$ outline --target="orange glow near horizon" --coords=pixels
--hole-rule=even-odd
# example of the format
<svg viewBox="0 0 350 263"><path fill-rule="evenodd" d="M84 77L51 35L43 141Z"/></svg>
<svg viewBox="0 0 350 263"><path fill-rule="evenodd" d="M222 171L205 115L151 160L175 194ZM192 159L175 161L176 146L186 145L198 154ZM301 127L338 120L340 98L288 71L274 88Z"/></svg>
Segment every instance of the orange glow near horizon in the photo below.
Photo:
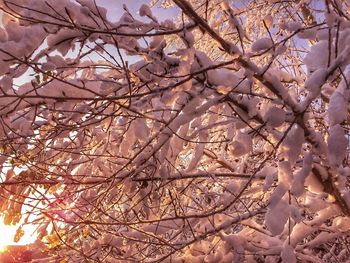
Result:
<svg viewBox="0 0 350 263"><path fill-rule="evenodd" d="M29 225L24 226L23 228L24 232L24 236L22 237L18 243L14 242L14 237L19 226L8 226L4 224L3 223L1 219L0 220L0 253L6 251L7 246L16 245L27 245L35 242L36 238L36 234L33 234L35 230L35 226Z"/></svg>

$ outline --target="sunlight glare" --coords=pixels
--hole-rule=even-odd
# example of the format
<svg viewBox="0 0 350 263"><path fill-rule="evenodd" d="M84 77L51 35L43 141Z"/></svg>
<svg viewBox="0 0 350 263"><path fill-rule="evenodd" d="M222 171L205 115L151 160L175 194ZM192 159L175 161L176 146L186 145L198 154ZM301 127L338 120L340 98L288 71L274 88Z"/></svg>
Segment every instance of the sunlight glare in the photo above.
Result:
<svg viewBox="0 0 350 263"><path fill-rule="evenodd" d="M33 243L36 239L36 235L32 235L35 230L35 226L29 225L24 226L23 229L25 233L18 243L14 242L14 237L19 226L8 226L3 224L0 219L0 252L4 252L5 251L7 246L14 245L25 245Z"/></svg>

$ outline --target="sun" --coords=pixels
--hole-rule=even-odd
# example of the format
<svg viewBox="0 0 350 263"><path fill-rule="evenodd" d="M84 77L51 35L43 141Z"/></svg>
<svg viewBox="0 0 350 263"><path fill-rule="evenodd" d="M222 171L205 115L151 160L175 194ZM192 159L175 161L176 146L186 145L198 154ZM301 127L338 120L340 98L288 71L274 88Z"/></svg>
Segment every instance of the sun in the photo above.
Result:
<svg viewBox="0 0 350 263"><path fill-rule="evenodd" d="M14 226L9 226L2 223L2 220L0 220L0 231L1 235L0 240L0 253L5 252L8 246L15 245L27 245L35 242L36 238L36 236L32 234L35 230L35 227L31 225L27 225L23 227L24 233L24 235L18 243L14 242L14 237L19 226L20 225Z"/></svg>
<svg viewBox="0 0 350 263"><path fill-rule="evenodd" d="M3 224L0 223L0 233L2 233L2 235L0 239L0 252L2 252L6 251L7 246L10 245L14 244L13 238L16 232L16 226L7 226Z"/></svg>

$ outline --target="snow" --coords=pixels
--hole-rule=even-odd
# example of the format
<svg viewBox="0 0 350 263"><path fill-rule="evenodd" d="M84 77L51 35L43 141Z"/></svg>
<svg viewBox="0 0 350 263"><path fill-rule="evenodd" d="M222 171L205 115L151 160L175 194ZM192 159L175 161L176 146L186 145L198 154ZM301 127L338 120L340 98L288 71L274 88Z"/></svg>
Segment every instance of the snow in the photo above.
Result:
<svg viewBox="0 0 350 263"><path fill-rule="evenodd" d="M218 70L212 70L208 72L208 82L212 84L212 85L230 87L234 87L239 83L239 79L237 75L233 72L227 69L220 69Z"/></svg>
<svg viewBox="0 0 350 263"><path fill-rule="evenodd" d="M250 152L252 148L252 139L250 135L243 132L238 132L231 143L229 145L229 150L233 156L238 157L246 154Z"/></svg>
<svg viewBox="0 0 350 263"><path fill-rule="evenodd" d="M239 184L238 186L237 182L233 182L229 183L226 187L226 190L231 193L233 194L237 192L239 189Z"/></svg>
<svg viewBox="0 0 350 263"><path fill-rule="evenodd" d="M89 7L83 6L80 8L80 12L86 16L89 16L90 14L90 9L88 8Z"/></svg>
<svg viewBox="0 0 350 263"><path fill-rule="evenodd" d="M304 59L304 62L309 72L315 71L321 68L326 68L328 60L328 52L325 52L325 50L328 50L328 45L327 41L319 41L319 42L313 45L312 46L310 50L306 55Z"/></svg>
<svg viewBox="0 0 350 263"><path fill-rule="evenodd" d="M298 22L291 22L287 24L286 25L287 30L290 30L288 31L293 32L298 30L303 26Z"/></svg>
<svg viewBox="0 0 350 263"><path fill-rule="evenodd" d="M303 241L303 239L307 237L316 230L311 226L307 224L304 223L306 222L299 222L301 223L297 223L293 228L291 232L290 240L291 242L291 246L294 247L299 243Z"/></svg>
<svg viewBox="0 0 350 263"><path fill-rule="evenodd" d="M287 47L284 45L278 45L275 50L274 55L277 56L281 55L287 51Z"/></svg>
<svg viewBox="0 0 350 263"><path fill-rule="evenodd" d="M309 242L308 243L308 247L312 248L313 247L323 244L324 244L340 236L341 234L339 232L333 233L322 232L315 238Z"/></svg>
<svg viewBox="0 0 350 263"><path fill-rule="evenodd" d="M324 17L325 15L325 20L328 26L331 27L336 23L337 19L339 19L338 17L333 10L330 12L325 12Z"/></svg>
<svg viewBox="0 0 350 263"><path fill-rule="evenodd" d="M251 50L254 52L259 52L270 48L274 45L273 44L272 40L268 37L264 37L257 40L252 44Z"/></svg>
<svg viewBox="0 0 350 263"><path fill-rule="evenodd" d="M346 139L344 131L342 127L338 124L330 128L329 134L330 134L327 142L328 146L328 159L331 165L334 167L341 165L344 158L345 158L348 142L348 140Z"/></svg>
<svg viewBox="0 0 350 263"><path fill-rule="evenodd" d="M0 81L1 89L1 91L7 92L11 89L13 84L13 80L10 76L6 75L2 77Z"/></svg>
<svg viewBox="0 0 350 263"><path fill-rule="evenodd" d="M222 9L226 11L229 10L230 10L230 6L229 1L225 0L221 2L220 5Z"/></svg>
<svg viewBox="0 0 350 263"><path fill-rule="evenodd" d="M333 227L335 232L341 231L339 232L345 232L349 230L350 228L350 218L342 216L338 217L333 220L332 228Z"/></svg>
<svg viewBox="0 0 350 263"><path fill-rule="evenodd" d="M316 38L317 32L317 28L315 27L316 28L307 29L303 30L297 34L299 38L304 39L315 40Z"/></svg>
<svg viewBox="0 0 350 263"><path fill-rule="evenodd" d="M137 1L126 1L113 16L114 22L107 18L107 8L97 8L94 0L29 0L11 0L29 8L12 7L19 12L15 16L8 16L5 12L13 12L4 5L3 26L0 30L0 87L0 161L4 180L7 174L13 184L19 177L12 169L33 169L27 180L57 180L57 185L40 187L23 184L1 187L0 194L8 189L12 196L0 201L3 209L20 211L21 197L35 189L49 194L51 198L40 204L59 216L54 210L60 203L69 210L62 219L72 220L74 224L59 224L60 231L69 231L83 219L97 221L99 233L92 231L78 243L68 240L68 245L76 245L77 250L63 250L73 262L82 262L91 256L91 260L111 262L130 258L136 261L157 261L170 251L159 246L178 248L170 258L158 261L218 262L253 262L259 257L267 262L295 262L307 258L320 259L318 246L349 230L350 220L342 204L350 205L350 194L346 183L350 174L348 162L348 130L350 23L339 16L344 4L339 0L339 13L334 12L334 6L318 6L324 13L309 9L317 21L315 26L299 10L310 0L289 1L283 10L289 17L284 17L277 8L281 1L270 0L257 11L225 1L222 8L210 0L207 19L204 0L195 4L196 11L203 19L198 21L184 9L168 8L176 13L160 24L151 11L162 12L164 6L183 1L155 1L151 6ZM330 178L340 194L328 193ZM337 253L345 247L337 242ZM107 0L98 0L113 9ZM35 23L20 16L24 16L39 21ZM34 206L35 214L42 208ZM224 51L217 41L225 44ZM255 200L265 206L254 205ZM213 31L205 30L207 24Z"/></svg>
<svg viewBox="0 0 350 263"><path fill-rule="evenodd" d="M350 207L350 191L349 190L347 191L346 192L342 194L342 196L348 207Z"/></svg>
<svg viewBox="0 0 350 263"><path fill-rule="evenodd" d="M251 88L252 82L251 80L246 79L242 81L237 87L237 88L233 89L237 92L239 92L247 94L249 93Z"/></svg>
<svg viewBox="0 0 350 263"><path fill-rule="evenodd" d="M268 109L264 116L264 120L266 121L269 126L274 127L278 127L282 125L284 123L285 119L285 112L284 110L274 106L273 106Z"/></svg>
<svg viewBox="0 0 350 263"><path fill-rule="evenodd" d="M150 130L147 125L145 119L141 118L139 118L132 122L130 129L134 131L134 134L137 139L144 141L148 139L150 132Z"/></svg>
<svg viewBox="0 0 350 263"><path fill-rule="evenodd" d="M85 36L81 33L76 31L77 30L62 28L58 33L49 35L47 39L47 43L49 48L52 49L56 49L64 56L66 55L71 48L71 42L76 38L82 37Z"/></svg>
<svg viewBox="0 0 350 263"><path fill-rule="evenodd" d="M298 206L294 205L290 205L290 214L291 220L292 218L295 223L300 223L303 219L301 212Z"/></svg>
<svg viewBox="0 0 350 263"><path fill-rule="evenodd" d="M286 193L288 189L285 184L281 183L279 183L279 184L275 189L271 195L270 199L269 200L269 207L272 208L276 207L279 204L283 197Z"/></svg>
<svg viewBox="0 0 350 263"><path fill-rule="evenodd" d="M265 177L264 185L263 187L263 191L266 192L272 185L277 177L277 172L275 168L274 167L270 167L266 166L261 171L257 173L257 176L261 177Z"/></svg>
<svg viewBox="0 0 350 263"><path fill-rule="evenodd" d="M340 124L347 119L348 113L347 108L347 104L346 100L344 96L341 92L337 91L335 91L331 96L327 112L327 116L328 122L331 127L335 125Z"/></svg>
<svg viewBox="0 0 350 263"><path fill-rule="evenodd" d="M107 15L107 9L98 5L98 10L97 10L95 5L93 1L89 0L76 0L81 6L87 8L94 13L97 14L102 15L100 16L104 19L106 19ZM63 6L63 3L62 4Z"/></svg>
<svg viewBox="0 0 350 263"><path fill-rule="evenodd" d="M323 85L326 79L327 74L327 70L322 68L320 69L318 69L309 76L305 82L305 87L312 95L314 97L318 96L320 94L322 85Z"/></svg>
<svg viewBox="0 0 350 263"><path fill-rule="evenodd" d="M269 14L265 16L263 20L265 24L266 27L269 28L273 25L273 17Z"/></svg>
<svg viewBox="0 0 350 263"><path fill-rule="evenodd" d="M183 38L188 47L192 47L194 44L195 43L195 39L194 34L190 31L185 31L184 34Z"/></svg>
<svg viewBox="0 0 350 263"><path fill-rule="evenodd" d="M294 125L289 132L282 144L282 149L281 156L285 157L290 163L292 165L296 162L301 152L302 145L304 141L304 131L299 127L300 126Z"/></svg>
<svg viewBox="0 0 350 263"><path fill-rule="evenodd" d="M288 219L289 213L289 208L288 204L284 201L280 201L277 205L272 208L270 206L267 211L265 215L265 224L267 228L271 233L274 236L278 235L282 233L284 229L284 227Z"/></svg>
<svg viewBox="0 0 350 263"><path fill-rule="evenodd" d="M142 4L139 10L140 17L141 16L146 16L150 17L152 16L152 12L150 8L147 4Z"/></svg>
<svg viewBox="0 0 350 263"><path fill-rule="evenodd" d="M266 178L272 175L275 177L277 173L277 169L275 167L271 166L264 166L261 170L257 172L256 177L262 178ZM268 180L270 180L269 178Z"/></svg>
<svg viewBox="0 0 350 263"><path fill-rule="evenodd" d="M289 93L288 89L283 85L279 78L279 76L275 76L275 75L270 73L267 71L264 75L264 79L269 82L273 87L273 92L281 98L286 104L290 105L291 108L292 106L294 110L298 111L299 109L299 105L296 104L294 99L293 99Z"/></svg>
<svg viewBox="0 0 350 263"><path fill-rule="evenodd" d="M6 42L8 39L7 32L2 28L0 28L0 42Z"/></svg>
<svg viewBox="0 0 350 263"><path fill-rule="evenodd" d="M308 191L313 192L311 193L322 194L324 190L324 189L323 185L319 178L318 178L312 173L306 178L305 183L306 187L307 186ZM296 192L296 196L298 193L299 192ZM311 203L310 205L312 205Z"/></svg>
<svg viewBox="0 0 350 263"><path fill-rule="evenodd" d="M52 71L56 69L56 65L54 63L50 62L45 62L47 63L43 63L42 66L42 70L45 71Z"/></svg>
<svg viewBox="0 0 350 263"><path fill-rule="evenodd" d="M232 29L236 31L241 39L245 38L244 37L244 30L233 10L230 7L226 9L229 15L229 23ZM229 53L231 54L235 54L239 53L239 51L235 45L231 43L229 43L230 47Z"/></svg>
<svg viewBox="0 0 350 263"><path fill-rule="evenodd" d="M291 82L295 80L296 80L300 81L294 77L289 73L287 71L276 68L269 68L268 70L269 74L271 74L278 78L280 81L285 82Z"/></svg>
<svg viewBox="0 0 350 263"><path fill-rule="evenodd" d="M5 25L5 29L7 34L7 40L9 41L20 42L25 33L25 30L26 28L18 24L18 22L14 21L10 21Z"/></svg>
<svg viewBox="0 0 350 263"><path fill-rule="evenodd" d="M253 97L254 98L250 98L246 96L242 98L238 101L242 104L247 108L248 117L251 118L257 115L258 111L258 109L257 105L259 101L258 99Z"/></svg>
<svg viewBox="0 0 350 263"><path fill-rule="evenodd" d="M295 174L291 189L291 193L296 196L299 196L303 194L305 190L304 189L305 180L311 172L313 160L312 155L311 153L308 153L304 155L303 165L302 169L301 169Z"/></svg>
<svg viewBox="0 0 350 263"><path fill-rule="evenodd" d="M205 148L206 143L200 143L198 144L197 144L194 150L193 158L191 160L188 166L187 171L191 171L197 167L198 163L202 157L203 156L203 152ZM208 133L203 131L199 133L199 141L203 142L208 141Z"/></svg>
<svg viewBox="0 0 350 263"><path fill-rule="evenodd" d="M284 245L282 249L281 256L282 263L296 263L297 261L297 259L294 252L294 248L291 246L287 244L285 245Z"/></svg>
<svg viewBox="0 0 350 263"><path fill-rule="evenodd" d="M165 44L164 37L162 36L156 36L152 38L152 40L149 45L150 49L155 50L156 50L164 44Z"/></svg>
<svg viewBox="0 0 350 263"><path fill-rule="evenodd" d="M337 216L341 214L340 208L337 206L333 204L329 204L327 205L325 204L323 208L319 212L318 210L317 216L316 216L309 222L311 226L318 226L322 225L325 221L329 219Z"/></svg>

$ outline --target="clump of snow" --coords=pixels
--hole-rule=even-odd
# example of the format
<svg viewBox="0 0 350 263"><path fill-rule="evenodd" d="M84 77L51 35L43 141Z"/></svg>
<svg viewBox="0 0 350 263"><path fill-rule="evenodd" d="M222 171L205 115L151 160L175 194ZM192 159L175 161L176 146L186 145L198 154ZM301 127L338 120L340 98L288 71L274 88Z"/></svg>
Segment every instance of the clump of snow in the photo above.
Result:
<svg viewBox="0 0 350 263"><path fill-rule="evenodd" d="M13 83L13 79L10 76L6 75L2 77L0 81L1 91L5 92L9 91L12 87Z"/></svg>
<svg viewBox="0 0 350 263"><path fill-rule="evenodd" d="M348 114L347 109L347 103L345 99L343 93L342 95L339 91L335 91L331 96L327 112L327 116L328 122L330 126L333 126L337 124L341 124L344 120L346 120Z"/></svg>
<svg viewBox="0 0 350 263"><path fill-rule="evenodd" d="M293 32L298 30L303 26L298 22L292 22L285 24L285 26L288 31Z"/></svg>
<svg viewBox="0 0 350 263"><path fill-rule="evenodd" d="M291 246L287 244L285 244L282 249L281 255L282 263L296 263L297 261L297 259L294 252L294 248Z"/></svg>
<svg viewBox="0 0 350 263"><path fill-rule="evenodd" d="M100 241L101 244L106 245L112 246L114 247L118 247L118 248L123 245L123 239L117 236L107 233L108 234L104 234L99 241Z"/></svg>
<svg viewBox="0 0 350 263"><path fill-rule="evenodd" d="M304 132L299 126L295 125L290 131L287 136L282 145L281 157L285 157L292 165L295 163L299 156L301 152L301 148L304 141Z"/></svg>
<svg viewBox="0 0 350 263"><path fill-rule="evenodd" d="M277 56L278 56L284 53L287 49L288 48L284 45L278 45L276 49L275 50L274 55Z"/></svg>
<svg viewBox="0 0 350 263"><path fill-rule="evenodd" d="M6 31L2 28L0 28L0 42L5 42L9 39L8 38Z"/></svg>
<svg viewBox="0 0 350 263"><path fill-rule="evenodd" d="M344 199L348 207L350 207L350 191L349 190L347 191L346 192L342 194L343 199Z"/></svg>
<svg viewBox="0 0 350 263"><path fill-rule="evenodd" d="M335 12L325 12L324 17L325 15L325 21L330 28L336 23L337 19L339 19L337 15L336 16Z"/></svg>
<svg viewBox="0 0 350 263"><path fill-rule="evenodd" d="M276 68L271 68L266 71L278 78L280 81L285 82L300 81L300 80L294 77L289 73L287 71Z"/></svg>
<svg viewBox="0 0 350 263"><path fill-rule="evenodd" d="M328 52L325 52L325 50L328 50L328 41L322 40L324 41L320 41L311 47L310 52L307 53L304 59L304 62L310 72L316 71L318 69L327 67L328 59Z"/></svg>
<svg viewBox="0 0 350 263"><path fill-rule="evenodd" d="M265 16L263 20L263 23L264 21L266 27L269 28L273 25L273 17L269 14Z"/></svg>
<svg viewBox="0 0 350 263"><path fill-rule="evenodd" d="M315 231L316 230L312 227L308 225L303 222L299 222L301 223L298 223L294 226L292 231L291 233L290 240L291 246L295 246L305 238Z"/></svg>
<svg viewBox="0 0 350 263"><path fill-rule="evenodd" d="M209 71L208 74L208 82L212 84L213 85L219 86L234 87L239 83L239 79L237 75L233 72L227 69L223 68L224 69L213 70Z"/></svg>
<svg viewBox="0 0 350 263"><path fill-rule="evenodd" d="M266 113L265 112L264 118L268 125L272 127L278 127L282 125L284 123L285 119L285 112L284 110L274 106L272 107L270 107Z"/></svg>
<svg viewBox="0 0 350 263"><path fill-rule="evenodd" d="M300 32L297 34L299 38L303 39L307 39L312 40L316 39L317 32L317 28L315 27L316 28L305 29Z"/></svg>
<svg viewBox="0 0 350 263"><path fill-rule="evenodd" d="M266 166L256 174L256 177L265 178L264 189L263 187L264 191L267 191L268 189L272 184L276 178L277 174L277 169L274 167L270 166Z"/></svg>
<svg viewBox="0 0 350 263"><path fill-rule="evenodd" d="M183 35L183 38L188 47L192 47L194 44L195 43L195 39L194 34L190 31L186 30Z"/></svg>
<svg viewBox="0 0 350 263"><path fill-rule="evenodd" d="M286 161L283 161L279 163L278 168L278 180L279 184L282 184L285 185L289 190L290 188L293 177L292 168L290 162Z"/></svg>
<svg viewBox="0 0 350 263"><path fill-rule="evenodd" d="M324 189L323 185L319 179L312 173L306 178L305 183L306 187L307 186L308 191L314 193L319 194L323 193ZM296 191L296 195L299 193L295 190Z"/></svg>
<svg viewBox="0 0 350 263"><path fill-rule="evenodd" d="M328 140L328 157L329 161L332 166L337 166L341 165L342 162L345 157L348 143L343 128L338 124L330 128L330 134Z"/></svg>
<svg viewBox="0 0 350 263"><path fill-rule="evenodd" d="M187 171L190 171L196 168L198 163L202 157L203 156L203 152L205 148L205 143L201 143L197 144L194 150L193 156L188 166ZM203 142L208 141L208 133L204 131L203 131L199 133L199 140Z"/></svg>
<svg viewBox="0 0 350 263"><path fill-rule="evenodd" d="M288 204L284 201L282 199L277 205L272 208L268 208L268 209L265 215L265 224L267 228L271 233L271 234L275 236L280 234L283 232L284 228L289 216L289 208Z"/></svg>
<svg viewBox="0 0 350 263"><path fill-rule="evenodd" d="M273 46L273 42L272 42L271 38L267 37L265 37L257 40L252 44L251 49L253 52L257 52L265 50L271 48Z"/></svg>
<svg viewBox="0 0 350 263"><path fill-rule="evenodd" d="M147 4L142 4L139 10L140 17L141 16L146 16L150 17L152 16L152 12L150 8Z"/></svg>
<svg viewBox="0 0 350 263"><path fill-rule="evenodd" d="M249 117L251 118L255 116L257 114L258 110L257 103L258 105L259 100L256 98L250 98L246 96L244 96L238 101L242 104L247 108L247 112Z"/></svg>
<svg viewBox="0 0 350 263"><path fill-rule="evenodd" d="M280 202L287 191L288 190L286 185L282 183L280 183L275 189L272 194L269 200L269 207L272 208L279 204L279 202Z"/></svg>
<svg viewBox="0 0 350 263"><path fill-rule="evenodd" d="M327 70L322 68L317 70L310 75L305 82L305 88L311 93L313 97L315 97L320 94L322 85L323 85L326 79L327 71Z"/></svg>
<svg viewBox="0 0 350 263"><path fill-rule="evenodd" d="M345 232L349 230L350 228L350 219L349 217L345 217L342 216L335 218L333 221L332 227L334 227L334 230L337 231Z"/></svg>
<svg viewBox="0 0 350 263"><path fill-rule="evenodd" d="M296 224L297 223L301 222L303 218L299 209L298 206L294 205L290 205L290 216L293 220Z"/></svg>
<svg viewBox="0 0 350 263"><path fill-rule="evenodd" d="M150 130L147 125L145 119L139 118L132 123L132 127L131 128L135 133L136 138L144 141L148 139L150 132Z"/></svg>
<svg viewBox="0 0 350 263"><path fill-rule="evenodd" d="M268 173L265 178L263 189L264 192L266 192L271 186L274 182L277 176L277 173L275 172L273 173Z"/></svg>
<svg viewBox="0 0 350 263"><path fill-rule="evenodd" d="M305 180L310 173L312 168L313 158L312 160L312 155L311 153L307 153L304 157L302 169L299 170L294 177L294 178L291 189L291 193L296 196L300 196L303 192L304 194L304 186Z"/></svg>
<svg viewBox="0 0 350 263"><path fill-rule="evenodd" d="M234 139L232 143L229 144L229 150L233 156L238 157L246 154L252 151L252 139L250 135L243 132L238 132Z"/></svg>

